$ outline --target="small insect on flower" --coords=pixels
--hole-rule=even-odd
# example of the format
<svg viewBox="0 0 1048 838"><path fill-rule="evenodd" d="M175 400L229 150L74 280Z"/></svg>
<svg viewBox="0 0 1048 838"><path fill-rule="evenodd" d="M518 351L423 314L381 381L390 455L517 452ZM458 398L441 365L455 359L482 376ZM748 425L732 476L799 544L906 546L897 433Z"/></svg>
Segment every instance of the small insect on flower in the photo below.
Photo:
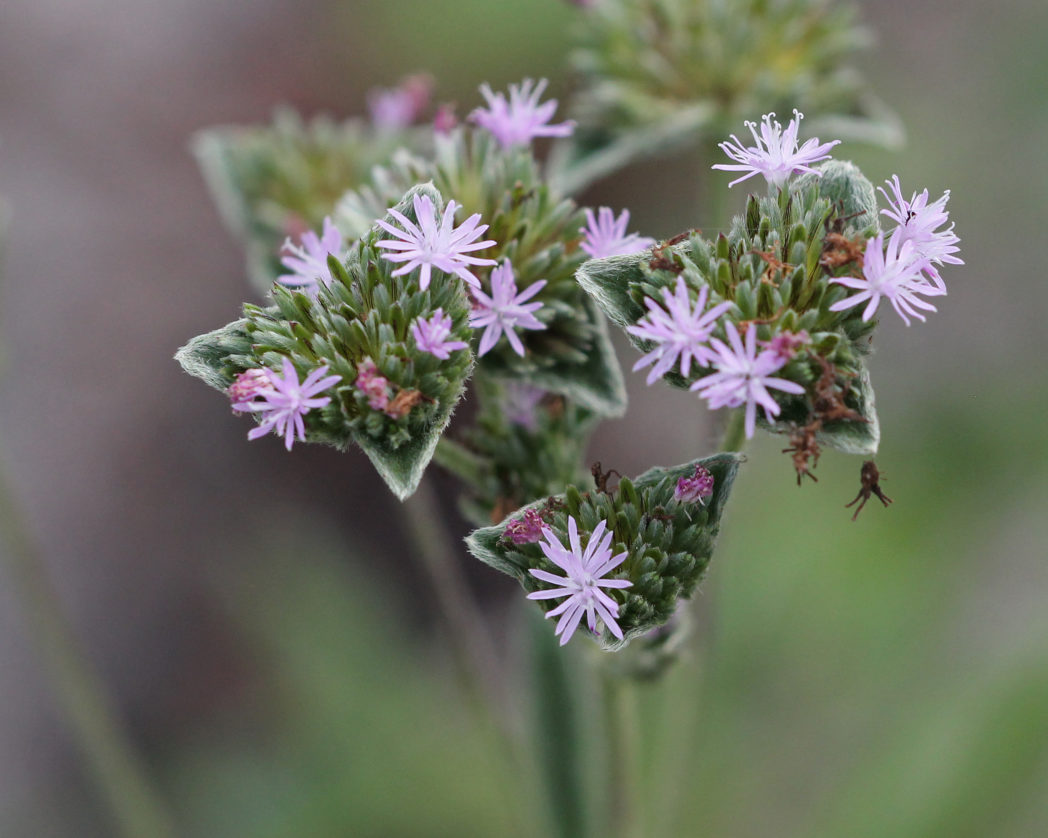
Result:
<svg viewBox="0 0 1048 838"><path fill-rule="evenodd" d="M535 137L570 137L576 123L569 121L558 124L549 124L557 107L557 100L551 100L540 104L539 100L547 85L547 80L543 79L536 84L530 79L526 79L519 85L510 85L508 101L503 93L493 93L488 84L481 85L480 90L489 108L477 108L470 115L469 119L493 135L504 149L516 146L528 146Z"/></svg>
<svg viewBox="0 0 1048 838"><path fill-rule="evenodd" d="M688 377L693 360L700 366L707 366L715 356L707 343L719 318L732 307L732 302L722 302L705 311L709 293L708 285L699 290L696 302L692 305L690 293L683 278L678 276L675 294L667 288L662 289L663 302L661 306L652 297L644 300L649 312L634 325L627 327L627 332L642 340L654 342L656 346L635 363L634 371L653 364L645 382L650 385L679 364L681 375Z"/></svg>
<svg viewBox="0 0 1048 838"><path fill-rule="evenodd" d="M613 536L605 519L598 523L589 537L587 545L583 550L575 517L568 515L569 548L565 548L551 528L545 527L542 532L544 540L539 542L546 559L565 572L565 576L559 576L544 570L532 568L528 572L541 581L559 586L553 589L536 591L527 595L527 599L540 600L567 597L565 601L545 614L549 618L560 616L555 631L562 645L567 644L585 614L590 632L598 633L598 620L603 623L616 638L623 639L623 633L617 622L619 605L602 588L622 589L633 585L628 579L605 579L606 575L625 561L628 551L612 556L611 544Z"/></svg>
<svg viewBox="0 0 1048 838"><path fill-rule="evenodd" d="M328 263L329 254L339 259L343 249L343 237L330 218L326 216L323 222L323 232L319 238L314 231L307 231L302 234L299 245L293 244L290 237L286 239L282 247L281 263L292 272L278 276L277 281L286 286L300 289L306 293L315 296L319 291L319 285L329 286L333 280Z"/></svg>
<svg viewBox="0 0 1048 838"><path fill-rule="evenodd" d="M326 376L328 365L322 365L312 370L300 384L296 370L288 358L284 358L282 364L283 376L266 369L271 389L258 392L262 402L241 403L240 410L266 413L262 423L248 433L248 440L260 438L275 428L278 434L284 437L285 447L290 451L296 438L300 441L305 441L303 417L312 409L324 407L331 401L330 397L316 398L318 394L328 389L342 379L339 375Z"/></svg>
<svg viewBox="0 0 1048 838"><path fill-rule="evenodd" d="M541 302L526 302L538 293L546 284L546 280L538 280L518 294L512 263L507 259L491 273L491 296L478 289L472 291L476 302L468 324L474 328L485 328L479 344L478 355L483 356L495 346L501 336L505 335L515 353L522 357L525 353L524 345L514 329L540 330L547 326L535 318L534 313L544 306Z"/></svg>
<svg viewBox="0 0 1048 838"><path fill-rule="evenodd" d="M448 359L452 351L468 348L465 341L449 340L453 323L450 315L445 315L442 308L437 308L428 320L420 316L412 323L411 332L419 350L433 355L442 360Z"/></svg>
<svg viewBox="0 0 1048 838"><path fill-rule="evenodd" d="M895 221L902 240L913 242L915 253L928 260L923 270L935 287L945 294L946 289L936 266L944 263L965 264L955 255L959 250L959 237L953 232L954 224L943 230L938 229L948 222L949 216L946 207L950 194L949 189L937 200L929 204L929 193L926 188L919 194L915 192L909 200L904 199L898 175L885 182L892 191L893 196L879 186L879 190L889 203L889 208L880 213Z"/></svg>
<svg viewBox="0 0 1048 838"><path fill-rule="evenodd" d="M430 284L432 267L458 276L469 285L480 288L480 281L467 266L496 265L495 260L476 257L468 254L497 244L494 240L475 241L488 229L488 225L479 223L481 217L479 213L472 215L458 227L454 227L454 214L459 205L453 200L447 202L443 216L438 225L435 206L429 196L416 194L412 200L417 223L413 222L395 208L388 211L404 228L400 229L380 218L375 223L397 238L377 241L377 246L395 252L382 254L382 258L398 263L406 263L391 274L398 277L420 268L419 289L425 291Z"/></svg>
<svg viewBox="0 0 1048 838"><path fill-rule="evenodd" d="M792 174L807 173L822 175L809 164L831 158L828 151L841 141L837 140L821 144L817 138L810 139L798 147L797 137L800 121L804 115L795 109L793 118L784 130L778 121L774 121L774 112L762 116L759 136L756 123L748 121L744 124L750 129L756 145L748 148L733 134L730 142L719 143L720 148L732 159L738 162L731 164L715 164L711 168L729 171L747 172L743 176L731 182L729 187L760 173L771 184L781 188Z"/></svg>
<svg viewBox="0 0 1048 838"><path fill-rule="evenodd" d="M587 225L579 230L584 235L579 247L592 258L599 258L636 253L647 249L655 243L654 239L641 236L635 233L627 234L630 215L629 210L624 209L617 219L609 207L600 207L596 217L590 208L585 209Z"/></svg>

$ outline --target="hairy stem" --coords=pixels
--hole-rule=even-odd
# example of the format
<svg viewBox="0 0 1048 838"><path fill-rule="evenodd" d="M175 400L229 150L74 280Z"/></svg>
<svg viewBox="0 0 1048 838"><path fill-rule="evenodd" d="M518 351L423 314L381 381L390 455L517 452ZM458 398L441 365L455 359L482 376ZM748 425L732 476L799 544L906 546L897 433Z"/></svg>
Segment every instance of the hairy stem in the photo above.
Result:
<svg viewBox="0 0 1048 838"><path fill-rule="evenodd" d="M726 423L721 443L719 450L723 452L741 452L745 446L747 441L745 434L745 408L738 408L731 412Z"/></svg>
<svg viewBox="0 0 1048 838"><path fill-rule="evenodd" d="M36 544L22 516L2 463L0 463L0 529L8 545L4 553L10 576L30 627L30 635L37 644L54 687L54 693L99 792L108 805L120 836L127 838L169 838L174 835L173 824L150 779L144 763L123 726L101 679L90 663L63 609Z"/></svg>

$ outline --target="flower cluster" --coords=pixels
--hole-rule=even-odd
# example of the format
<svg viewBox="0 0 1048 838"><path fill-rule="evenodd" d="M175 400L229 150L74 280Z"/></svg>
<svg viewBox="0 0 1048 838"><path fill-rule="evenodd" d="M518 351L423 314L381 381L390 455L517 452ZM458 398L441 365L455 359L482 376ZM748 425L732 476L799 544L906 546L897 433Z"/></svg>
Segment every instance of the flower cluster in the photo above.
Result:
<svg viewBox="0 0 1048 838"><path fill-rule="evenodd" d="M299 245L294 244L290 238L286 239L282 248L281 263L292 272L278 276L278 282L286 286L299 288L309 294L314 295L318 293L320 284L327 286L331 283L332 278L328 262L328 256L341 257L344 245L341 233L329 217L324 217L321 237L312 231L303 232Z"/></svg>
<svg viewBox="0 0 1048 838"><path fill-rule="evenodd" d="M403 229L396 227L382 219L375 221L381 228L397 238L378 241L376 246L395 252L383 254L383 258L403 265L391 275L400 276L419 269L419 290L426 290L430 284L432 267L458 276L469 285L480 288L480 281L466 266L494 265L496 261L468 255L473 251L482 250L497 243L492 240L476 241L489 227L480 223L480 213L473 214L460 226L454 228L454 214L459 205L450 199L438 224L434 203L427 195L414 195L413 206L417 222L413 222L394 207L388 213L401 224Z"/></svg>
<svg viewBox="0 0 1048 838"><path fill-rule="evenodd" d="M551 100L540 104L540 98L548 83L544 78L536 84L530 79L526 79L519 85L510 85L508 101L503 93L494 93L487 84L481 85L481 92L488 104L487 109L477 108L470 114L470 119L493 135L503 148L507 149L515 146L528 146L535 137L569 137L574 129L574 123L570 121L558 124L549 124L557 107L557 100Z"/></svg>
<svg viewBox="0 0 1048 838"><path fill-rule="evenodd" d="M514 329L539 330L547 327L533 315L544 305L540 302L526 302L539 292L546 284L546 280L538 280L518 294L512 263L508 259L491 272L491 296L479 289L472 289L475 306L469 322L474 329L484 328L477 353L482 356L493 348L501 336L505 335L515 353L522 357L525 353L524 346Z"/></svg>
<svg viewBox="0 0 1048 838"><path fill-rule="evenodd" d="M593 258L602 258L633 253L647 249L655 243L654 239L626 232L630 216L629 210L623 210L617 219L609 207L600 207L596 218L592 209L585 209L587 225L579 230L584 235L579 247Z"/></svg>
<svg viewBox="0 0 1048 838"><path fill-rule="evenodd" d="M705 506L706 500L712 496L714 487L714 479L709 470L698 464L692 477L684 476L678 479L674 492L674 499L679 502L686 503L699 503Z"/></svg>
<svg viewBox="0 0 1048 838"><path fill-rule="evenodd" d="M810 164L830 158L828 151L841 141L837 140L821 144L817 138L811 138L798 147L797 136L802 114L795 109L794 116L785 129L774 119L775 113L765 114L762 118L759 136L755 123L747 121L746 126L751 130L756 146L746 147L735 135L731 135L731 141L719 143L720 148L737 163L733 164L715 164L711 168L748 173L731 182L729 187L758 174L763 175L768 182L781 188L791 175L802 172L818 175L818 171L812 168Z"/></svg>
<svg viewBox="0 0 1048 838"><path fill-rule="evenodd" d="M527 595L528 599L539 600L566 597L565 601L545 614L549 618L560 616L555 631L562 646L569 641L585 614L590 632L598 633L598 618L616 638L623 639L623 633L617 622L619 604L601 589L620 589L632 586L632 582L627 579L605 579L606 575L625 561L628 555L626 551L613 556L611 548L613 533L608 529L606 520L600 521L590 535L587 545L583 550L575 517L568 516L569 549L564 546L549 527L543 528L542 535L545 540L539 542L542 552L549 561L565 572L565 577L531 567L528 572L539 580L558 586L552 589L536 591Z"/></svg>
<svg viewBox="0 0 1048 838"><path fill-rule="evenodd" d="M387 379L379 374L376 363L370 358L365 358L357 366L357 377L354 383L355 387L365 394L368 400L368 405L374 410L385 411L389 404L389 383Z"/></svg>
<svg viewBox="0 0 1048 838"><path fill-rule="evenodd" d="M262 401L242 401L234 403L233 408L240 412L255 412L265 414L263 421L248 433L248 440L257 439L276 429L278 435L283 436L286 449L290 451L296 438L300 441L305 441L305 432L303 418L310 410L326 406L331 401L330 397L316 397L342 379L339 375L326 376L328 365L322 365L312 370L300 384L296 370L291 361L284 357L282 364L282 376L270 370L262 370L268 380L268 388L257 388L257 373L245 380L246 373L238 377L231 388L238 388L237 393L230 393L235 397L246 393Z"/></svg>
<svg viewBox="0 0 1048 838"><path fill-rule="evenodd" d="M539 513L533 509L527 509L522 516L506 525L505 534L515 545L538 542L542 537L543 531L547 526Z"/></svg>

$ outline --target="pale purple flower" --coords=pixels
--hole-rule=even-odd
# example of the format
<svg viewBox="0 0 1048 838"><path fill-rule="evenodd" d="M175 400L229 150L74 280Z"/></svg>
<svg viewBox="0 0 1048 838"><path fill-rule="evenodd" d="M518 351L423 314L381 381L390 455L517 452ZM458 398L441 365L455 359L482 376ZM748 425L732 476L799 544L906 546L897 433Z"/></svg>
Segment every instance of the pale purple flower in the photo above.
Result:
<svg viewBox="0 0 1048 838"><path fill-rule="evenodd" d="M888 299L907 326L911 325L909 315L925 321L926 317L917 310L936 311L935 307L917 295L940 296L946 293L945 289L929 281L923 273L929 264L927 259L918 253L915 241L906 238L904 228L896 228L885 249L883 232L868 240L863 261L863 276L834 278L829 281L860 291L832 305L830 311L841 311L867 302L862 318L865 322L873 317L882 298Z"/></svg>
<svg viewBox="0 0 1048 838"><path fill-rule="evenodd" d="M634 371L654 363L645 381L649 385L667 373L679 362L680 372L685 377L689 375L693 359L700 366L707 366L714 356L707 343L719 317L732 307L730 302L722 302L704 312L710 290L705 286L701 287L693 307L688 288L683 278L678 276L675 294L667 288L662 289L663 305L649 297L644 300L649 312L634 325L627 327L627 332L641 339L657 343L656 347L641 358L633 367Z"/></svg>
<svg viewBox="0 0 1048 838"><path fill-rule="evenodd" d="M425 291L431 282L431 269L435 267L445 273L457 275L470 285L480 287L480 282L466 265L494 265L496 261L467 255L472 251L481 250L496 244L494 240L476 241L488 228L488 224L478 225L480 214L473 214L460 227L454 228L454 213L459 205L451 199L447 204L443 215L438 225L435 206L429 196L416 194L412 199L417 222L413 222L396 209L390 209L389 213L404 227L403 231L381 219L375 223L398 239L378 241L376 246L397 252L382 255L387 260L405 264L393 272L392 276L399 276L420 268L419 288Z"/></svg>
<svg viewBox="0 0 1048 838"><path fill-rule="evenodd" d="M428 320L421 317L416 318L411 327L411 332L417 346L421 351L429 353L442 360L448 359L451 351L467 348L468 343L457 340L448 340L452 327L452 318L444 313L442 308L437 308Z"/></svg>
<svg viewBox="0 0 1048 838"><path fill-rule="evenodd" d="M703 466L697 464L693 477L682 477L678 480L674 493L674 500L685 503L698 503L705 505L706 500L713 495L714 479L711 473Z"/></svg>
<svg viewBox="0 0 1048 838"><path fill-rule="evenodd" d="M586 208L587 226L579 229L584 238L579 247L593 258L600 258L635 253L646 249L655 243L654 239L626 233L630 214L625 208L617 219L609 207L600 207L596 218L592 209Z"/></svg>
<svg viewBox="0 0 1048 838"><path fill-rule="evenodd" d="M373 124L381 131L397 131L405 129L417 120L420 114L428 106L433 83L431 78L423 73L405 77L397 87L391 89L373 88L367 94L368 106Z"/></svg>
<svg viewBox="0 0 1048 838"><path fill-rule="evenodd" d="M547 80L543 79L536 84L530 79L525 79L521 85L509 85L509 99L502 93L493 93L488 84L482 84L480 90L487 102L488 109L478 108L473 111L469 118L494 136L503 148L529 145L534 137L566 137L573 132L575 123L571 121L553 125L549 124L557 107L557 101L552 99L540 105L539 100L547 85Z"/></svg>
<svg viewBox="0 0 1048 838"><path fill-rule="evenodd" d="M736 164L715 164L711 168L748 173L731 182L730 187L757 174L762 174L769 183L782 187L792 174L806 172L821 176L820 172L811 168L810 164L830 158L828 151L841 141L837 140L821 144L817 138L810 139L798 148L797 135L800 121L804 115L795 109L793 118L784 130L779 122L773 120L774 112L763 115L759 136L756 124L747 120L745 124L751 130L756 146L747 147L733 134L730 142L719 143L720 147Z"/></svg>
<svg viewBox="0 0 1048 838"><path fill-rule="evenodd" d="M290 452L294 440L305 441L303 416L312 409L326 406L331 401L330 397L315 397L320 393L328 389L342 379L339 375L325 376L329 368L326 364L313 369L300 384L295 368L288 358L284 358L282 364L283 377L270 370L266 370L271 389L261 391L257 394L264 401L258 402L242 403L242 409L266 414L261 424L248 433L248 439L253 440L265 435L275 428L278 434L284 437L285 446Z"/></svg>
<svg viewBox="0 0 1048 838"><path fill-rule="evenodd" d="M881 214L893 219L899 225L896 229L902 231L902 241L913 241L916 254L929 260L923 271L936 287L945 294L946 288L935 266L943 263L964 264L962 260L952 254L959 252L959 237L953 232L954 224L943 230L938 229L949 221L949 213L945 208L950 196L949 189L937 200L929 204L929 193L926 188L919 194L914 192L909 200L904 199L898 175L885 182L893 192L893 197L883 188L878 188L888 202L890 209L881 210Z"/></svg>
<svg viewBox="0 0 1048 838"><path fill-rule="evenodd" d="M534 543L542 539L543 529L547 526L539 514L533 508L524 512L521 518L510 522L505 529L505 533L514 544Z"/></svg>
<svg viewBox="0 0 1048 838"><path fill-rule="evenodd" d="M747 329L745 346L734 324L729 322L725 327L730 346L714 337L710 342L716 354L713 364L715 372L693 383L691 389L707 400L711 409L745 407L745 432L748 439L755 433L756 408L760 404L770 422L782 410L767 391L769 387L790 393L803 394L804 388L797 383L770 375L784 366L785 362L776 351L770 349L757 353L756 328L753 324Z"/></svg>
<svg viewBox="0 0 1048 838"><path fill-rule="evenodd" d="M233 382L227 389L227 393L232 403L233 412L247 412L251 410L250 403L264 392L272 391L268 371L261 368L251 368L237 375Z"/></svg>
<svg viewBox="0 0 1048 838"><path fill-rule="evenodd" d="M298 245L293 244L290 237L286 239L282 247L281 263L292 272L278 276L277 281L286 286L299 287L308 294L315 295L319 290L319 284L330 285L332 277L328 264L328 255L340 256L343 249L343 239L342 235L329 217L324 217L323 230L321 237L310 229L302 234Z"/></svg>
<svg viewBox="0 0 1048 838"><path fill-rule="evenodd" d="M560 645L566 644L577 628L584 614L587 618L587 624L591 632L597 633L598 617L615 637L622 639L623 633L616 621L618 616L618 603L601 589L630 587L633 583L626 579L604 579L605 575L622 563L629 556L626 551L612 557L611 545L613 533L606 529L606 519L597 524L589 538L586 548L582 548L575 517L568 516L569 549L565 548L550 528L544 528L542 534L545 539L539 544L547 559L566 573L563 577L538 569L529 569L529 573L542 581L560 586L553 589L537 591L527 595L529 599L539 600L567 597L566 601L546 613L547 618L560 616L554 634L561 636Z"/></svg>
<svg viewBox="0 0 1048 838"><path fill-rule="evenodd" d="M503 415L512 424L518 425L532 431L536 428L536 409L548 391L524 382L510 381L504 385L504 392L500 405Z"/></svg>
<svg viewBox="0 0 1048 838"><path fill-rule="evenodd" d="M368 404L371 409L385 411L389 403L389 384L387 379L379 374L376 363L370 358L365 358L357 365L357 378L353 384L368 397Z"/></svg>
<svg viewBox="0 0 1048 838"><path fill-rule="evenodd" d="M508 259L492 271L490 278L492 291L490 296L481 290L473 289L474 307L468 324L474 328L486 327L479 344L478 355L483 356L494 347L504 333L515 353L523 357L525 353L524 346L514 329L525 329L532 330L545 329L546 325L535 318L534 313L544 305L540 302L526 303L546 285L546 280L538 280L518 294L512 263Z"/></svg>

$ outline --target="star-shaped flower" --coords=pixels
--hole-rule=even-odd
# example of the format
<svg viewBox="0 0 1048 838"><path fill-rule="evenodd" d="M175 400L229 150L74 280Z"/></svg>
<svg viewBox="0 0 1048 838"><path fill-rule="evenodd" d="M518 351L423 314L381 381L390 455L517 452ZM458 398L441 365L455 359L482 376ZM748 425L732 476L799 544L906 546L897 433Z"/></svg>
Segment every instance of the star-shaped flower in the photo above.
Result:
<svg viewBox="0 0 1048 838"><path fill-rule="evenodd" d="M492 292L490 296L481 290L473 289L474 307L468 323L474 328L485 327L478 349L478 355L482 356L492 349L504 333L515 353L523 357L525 353L524 347L515 329L539 330L547 327L534 317L534 313L544 305L540 302L526 303L546 285L546 280L538 280L518 294L512 264L508 259L490 273Z"/></svg>
<svg viewBox="0 0 1048 838"><path fill-rule="evenodd" d="M861 318L866 322L874 316L882 297L888 299L907 326L911 325L909 315L925 321L925 316L916 310L936 311L935 307L917 295L936 296L945 295L945 288L928 280L925 276L929 263L927 258L921 256L914 241L907 238L904 228L900 227L893 232L885 249L883 232L868 240L863 261L863 277L837 277L829 281L860 291L832 305L830 311L841 311L868 302Z"/></svg>
<svg viewBox="0 0 1048 838"><path fill-rule="evenodd" d="M417 224L395 209L388 211L405 229L400 229L381 219L376 222L380 227L397 238L378 241L376 246L396 252L383 254L384 259L405 264L393 272L392 276L399 276L420 268L419 290L427 290L431 280L431 268L435 268L449 274L456 274L468 284L479 288L480 282L466 265L494 265L496 261L468 255L472 251L481 250L496 244L495 240L475 241L487 230L488 224L479 225L480 213L472 215L458 227L454 228L454 214L459 205L451 199L447 204L443 215L438 225L435 207L429 196L415 194L413 201Z"/></svg>
<svg viewBox="0 0 1048 838"><path fill-rule="evenodd" d="M627 327L627 332L641 339L656 342L656 347L641 358L633 367L634 371L654 363L645 381L649 385L667 373L679 362L681 375L689 376L692 360L705 367L714 356L707 343L719 317L732 307L730 302L721 302L705 312L709 289L705 285L701 288L694 306L691 302L690 293L682 277L678 276L675 294L666 288L662 289L663 306L652 298L644 299L649 312L634 325Z"/></svg>
<svg viewBox="0 0 1048 838"><path fill-rule="evenodd" d="M473 111L469 118L494 136L503 148L529 145L534 137L567 137L573 132L575 123L571 121L553 125L549 124L557 107L557 100L551 100L541 104L539 100L547 85L547 80L543 79L536 84L530 79L526 79L519 85L510 85L508 101L503 93L494 93L486 83L479 88L487 102L488 109L478 108Z"/></svg>
<svg viewBox="0 0 1048 838"><path fill-rule="evenodd" d="M654 239L626 233L630 216L629 210L624 209L617 219L609 207L600 207L596 218L592 209L586 209L587 225L579 230L584 235L579 247L593 258L600 258L635 253L646 249L654 244Z"/></svg>
<svg viewBox="0 0 1048 838"><path fill-rule="evenodd" d="M341 380L339 375L325 376L329 366L322 365L311 371L300 385L295 368L288 358L283 358L283 377L270 370L265 370L271 389L256 393L263 401L236 404L238 410L266 413L262 423L248 433L248 439L253 440L265 435L275 428L284 439L286 449L290 451L296 436L299 441L305 441L303 416L312 409L325 406L331 401L330 397L316 398L317 395Z"/></svg>
<svg viewBox="0 0 1048 838"><path fill-rule="evenodd" d="M757 174L762 174L769 183L782 187L792 174L804 172L820 175L809 164L830 158L828 151L841 141L837 140L821 144L817 138L810 139L798 148L797 135L800 121L804 115L794 109L795 116L784 130L779 122L772 120L776 116L773 112L763 116L759 136L756 124L747 120L745 124L751 130L756 146L747 147L733 134L730 142L719 143L720 148L737 164L716 164L711 167L720 170L748 172L730 183L730 187Z"/></svg>
<svg viewBox="0 0 1048 838"><path fill-rule="evenodd" d="M314 295L319 292L319 284L330 285L332 278L327 259L329 255L340 256L343 248L343 237L330 218L326 216L323 222L323 232L319 238L313 230L303 233L298 245L293 244L290 237L286 239L282 247L281 263L292 272L278 276L277 281L286 286L297 287L309 294Z"/></svg>
<svg viewBox="0 0 1048 838"><path fill-rule="evenodd" d="M892 191L892 196L883 188L878 189L888 202L890 209L881 210L881 214L895 221L904 241L913 241L916 254L930 261L923 271L936 287L945 294L946 288L935 265L946 263L963 264L962 260L953 255L959 251L959 237L953 232L954 224L943 230L938 229L949 221L949 213L945 208L950 196L949 189L937 200L929 204L929 193L926 188L919 194L915 192L908 201L904 198L898 176L894 175L886 183Z"/></svg>
<svg viewBox="0 0 1048 838"><path fill-rule="evenodd" d="M443 313L443 308L437 308L428 320L420 316L412 323L411 332L419 349L443 360L448 359L451 351L467 348L468 344L462 341L454 340L448 340L452 327L452 317Z"/></svg>
<svg viewBox="0 0 1048 838"><path fill-rule="evenodd" d="M554 633L561 638L560 645L567 644L585 614L590 632L597 633L598 618L616 638L623 639L623 633L617 622L619 604L601 588L626 588L633 584L627 579L607 579L603 578L627 558L627 551L612 556L611 544L613 533L606 528L606 519L599 522L589 537L586 549L582 548L575 517L568 516L569 549L564 546L549 527L544 527L542 533L544 540L539 542L541 549L548 560L566 573L563 577L540 569L530 569L529 573L538 579L559 586L553 589L537 591L527 595L528 599L538 600L568 597L565 601L545 614L549 618L560 616Z"/></svg>
<svg viewBox="0 0 1048 838"><path fill-rule="evenodd" d="M757 354L756 327L752 325L747 329L745 346L734 324L729 322L725 327L730 346L716 338L711 339L711 345L716 355L711 364L717 371L691 384L691 389L707 400L711 409L745 407L745 432L748 439L755 433L756 408L760 404L770 422L781 410L768 391L769 387L790 393L803 394L804 388L797 383L770 375L784 366L785 362L775 350L769 348Z"/></svg>

